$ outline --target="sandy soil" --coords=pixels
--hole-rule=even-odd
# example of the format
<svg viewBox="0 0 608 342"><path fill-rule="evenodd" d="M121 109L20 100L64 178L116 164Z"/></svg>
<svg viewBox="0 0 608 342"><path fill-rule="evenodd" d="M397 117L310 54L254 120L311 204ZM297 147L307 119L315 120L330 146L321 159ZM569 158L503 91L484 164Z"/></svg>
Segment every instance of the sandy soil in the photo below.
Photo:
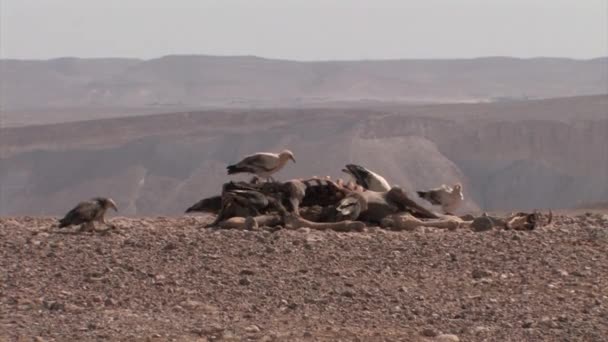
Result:
<svg viewBox="0 0 608 342"><path fill-rule="evenodd" d="M467 230L447 231L431 228L409 232L389 232L374 228L362 233L315 232L308 229L268 231L220 231L199 228L207 220L199 217L167 218L111 219L118 229L110 233L63 234L44 230L55 221L51 218L16 217L0 219L0 341L164 341L249 340L272 341L324 340L397 341L601 341L608 337L608 216L602 213L576 216L556 216L554 224L531 232L495 230L478 234Z"/></svg>

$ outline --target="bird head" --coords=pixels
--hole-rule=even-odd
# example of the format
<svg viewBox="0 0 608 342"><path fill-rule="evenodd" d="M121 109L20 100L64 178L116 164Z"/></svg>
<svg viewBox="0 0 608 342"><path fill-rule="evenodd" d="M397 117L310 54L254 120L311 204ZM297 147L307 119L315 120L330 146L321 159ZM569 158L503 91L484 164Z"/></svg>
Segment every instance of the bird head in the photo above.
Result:
<svg viewBox="0 0 608 342"><path fill-rule="evenodd" d="M293 154L290 150L283 150L283 151L279 153L279 158L282 160L286 160L284 161L291 159L295 164L296 162L295 158Z"/></svg>
<svg viewBox="0 0 608 342"><path fill-rule="evenodd" d="M118 209L116 203L110 198L107 198L104 206L107 208L111 208L115 210L117 213Z"/></svg>
<svg viewBox="0 0 608 342"><path fill-rule="evenodd" d="M459 197L463 198L462 190L462 186L461 183L456 183L453 188L453 193L459 195Z"/></svg>

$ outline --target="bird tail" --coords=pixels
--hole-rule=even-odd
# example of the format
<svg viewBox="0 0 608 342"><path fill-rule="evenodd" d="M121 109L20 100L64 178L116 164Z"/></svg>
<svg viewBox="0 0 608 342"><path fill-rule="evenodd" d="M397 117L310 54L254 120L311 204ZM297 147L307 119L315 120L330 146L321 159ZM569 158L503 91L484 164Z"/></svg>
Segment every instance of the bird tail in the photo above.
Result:
<svg viewBox="0 0 608 342"><path fill-rule="evenodd" d="M198 212L217 213L221 210L222 200L222 196L215 196L203 199L193 205L186 210L185 213Z"/></svg>
<svg viewBox="0 0 608 342"><path fill-rule="evenodd" d="M228 176L229 175L246 172L250 172L250 170L248 168L240 167L236 165L230 165L226 167L227 171Z"/></svg>
<svg viewBox="0 0 608 342"><path fill-rule="evenodd" d="M416 193L417 193L419 197L424 198L426 198L428 193L429 192L421 191L416 191Z"/></svg>
<svg viewBox="0 0 608 342"><path fill-rule="evenodd" d="M347 163L346 168L352 176L356 179L358 184L361 185L365 185L365 178L369 173L369 171L363 167L359 165L353 164L348 164Z"/></svg>

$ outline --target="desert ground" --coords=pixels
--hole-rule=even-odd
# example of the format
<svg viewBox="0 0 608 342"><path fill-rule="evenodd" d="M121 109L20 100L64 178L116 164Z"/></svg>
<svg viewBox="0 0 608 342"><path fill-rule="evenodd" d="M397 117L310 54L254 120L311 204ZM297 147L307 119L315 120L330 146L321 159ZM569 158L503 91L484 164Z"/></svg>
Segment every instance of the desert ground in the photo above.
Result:
<svg viewBox="0 0 608 342"><path fill-rule="evenodd" d="M493 230L484 232L422 228L409 232L395 232L371 227L366 232L350 233L315 231L308 228L246 231L202 228L211 218L203 216L128 218L116 217L109 219L116 228L105 233L93 232L73 234L74 229L49 228L57 221L52 217L3 217L0 224L0 341L212 341L217 340L300 341L601 341L608 335L608 210L590 211L555 215L552 223L532 231Z"/></svg>

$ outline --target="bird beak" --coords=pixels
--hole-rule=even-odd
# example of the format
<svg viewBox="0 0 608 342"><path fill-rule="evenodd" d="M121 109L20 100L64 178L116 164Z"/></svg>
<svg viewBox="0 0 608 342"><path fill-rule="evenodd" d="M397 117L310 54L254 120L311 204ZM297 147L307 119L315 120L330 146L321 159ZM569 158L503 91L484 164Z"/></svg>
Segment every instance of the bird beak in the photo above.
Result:
<svg viewBox="0 0 608 342"><path fill-rule="evenodd" d="M296 162L296 161L294 157L293 156L289 158L294 162L295 164Z"/></svg>
<svg viewBox="0 0 608 342"><path fill-rule="evenodd" d="M112 200L108 201L110 202L110 205L117 213L118 209L116 203Z"/></svg>

